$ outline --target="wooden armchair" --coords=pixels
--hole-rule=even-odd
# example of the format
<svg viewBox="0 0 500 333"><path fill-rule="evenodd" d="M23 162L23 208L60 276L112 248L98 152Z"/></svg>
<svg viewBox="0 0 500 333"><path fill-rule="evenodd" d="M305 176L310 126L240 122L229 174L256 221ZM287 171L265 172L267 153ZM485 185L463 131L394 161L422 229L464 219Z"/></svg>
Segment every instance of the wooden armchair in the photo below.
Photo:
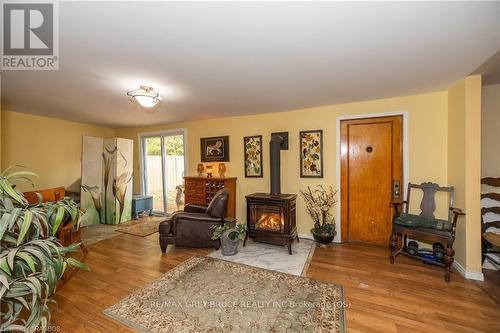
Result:
<svg viewBox="0 0 500 333"><path fill-rule="evenodd" d="M427 182L420 185L409 183L407 191L407 200L400 203L392 203L394 209L390 261L393 265L397 255L401 254L424 261L424 262L441 266L445 268L445 281L450 282L450 276L451 266L454 260L454 254L453 245L455 238L456 225L458 217L465 214L460 210L453 207L454 187L442 187L434 183ZM448 220L437 219L434 214L436 207L435 196L436 192L446 192L448 195ZM409 248L408 238L419 241L433 244L433 249L439 248L443 244L442 255L442 259L436 255L420 255L418 249L413 246ZM420 205L420 215L409 214L409 210L411 189L417 189L423 191L423 196Z"/></svg>
<svg viewBox="0 0 500 333"><path fill-rule="evenodd" d="M24 197L27 199L29 204L37 204L39 201L39 196L41 196L42 202L52 202L61 200L65 198L66 192L64 187L59 187L55 188L41 190L26 192L23 193ZM61 224L57 233L58 238L63 246L67 246L74 243L81 242L81 232L79 228L73 225L75 224L71 223L67 225Z"/></svg>
<svg viewBox="0 0 500 333"><path fill-rule="evenodd" d="M496 220L490 221L485 221L485 215L489 213L500 215L500 193L495 192L485 193L481 195L481 199L489 199L496 202L496 206L484 207L481 210L482 236L482 263L487 258L495 264L500 266L500 262L494 254L499 254L498 248L500 248L500 233L491 231L491 228L500 228L500 221ZM481 179L481 184L496 187L500 187L500 178L486 177Z"/></svg>
<svg viewBox="0 0 500 333"><path fill-rule="evenodd" d="M81 251L78 256L74 256L74 258L82 262L84 261L88 253L88 251L81 238L81 231L78 225L77 221L71 221L75 223L63 224L62 222L57 232L57 236L60 242L64 247L75 243L80 242ZM27 200L29 204L38 204L41 196L42 202L52 202L61 200L66 197L66 192L64 187L59 187L55 188L26 192L22 193ZM66 269L60 283L61 285L67 281L80 269L75 266L69 267L71 268Z"/></svg>

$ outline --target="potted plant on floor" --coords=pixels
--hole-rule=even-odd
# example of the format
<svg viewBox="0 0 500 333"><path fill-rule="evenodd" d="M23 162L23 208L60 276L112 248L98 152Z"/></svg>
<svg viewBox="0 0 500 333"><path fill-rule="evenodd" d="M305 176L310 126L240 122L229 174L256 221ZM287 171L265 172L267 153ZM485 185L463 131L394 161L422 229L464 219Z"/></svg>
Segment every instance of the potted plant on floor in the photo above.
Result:
<svg viewBox="0 0 500 333"><path fill-rule="evenodd" d="M50 310L48 306L59 282L63 275L68 265L88 269L85 265L68 256L69 252L77 250L81 244L75 244L65 247L61 245L55 236L60 227L68 217L77 222L80 213L78 208L74 202L61 201L56 204L52 203L39 203L31 206L21 192L14 188L13 183L24 181L30 182L29 178L37 175L28 171L11 172L7 170L0 174L0 297L1 301L0 312L0 331L14 331L33 332L39 330L43 332L47 331L50 318Z"/></svg>
<svg viewBox="0 0 500 333"><path fill-rule="evenodd" d="M238 251L239 241L244 239L245 234L247 229L245 225L240 224L236 224L235 221L227 221L222 225L215 225L211 228L213 233L212 238L213 240L220 239L221 243L221 250L222 254L226 256L230 256L235 255Z"/></svg>
<svg viewBox="0 0 500 333"><path fill-rule="evenodd" d="M332 242L336 234L335 218L332 212L333 207L337 204L337 191L330 186L327 191L322 185L317 185L315 189L311 189L308 185L307 190L300 190L300 193L306 204L306 210L313 220L314 224L314 228L311 229L314 239L321 244L328 244Z"/></svg>

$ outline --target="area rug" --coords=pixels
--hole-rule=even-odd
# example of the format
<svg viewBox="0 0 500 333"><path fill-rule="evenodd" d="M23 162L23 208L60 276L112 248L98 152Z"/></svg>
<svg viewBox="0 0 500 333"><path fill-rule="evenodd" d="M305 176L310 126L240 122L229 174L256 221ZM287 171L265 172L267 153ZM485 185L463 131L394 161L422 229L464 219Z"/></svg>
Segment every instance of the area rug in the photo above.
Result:
<svg viewBox="0 0 500 333"><path fill-rule="evenodd" d="M307 239L301 239L300 242L294 242L292 245L292 255L288 255L288 247L255 242L249 238L245 247L240 243L239 249L237 254L233 256L223 256L220 249L209 254L210 257L216 258L262 268L281 272L304 277L315 248L315 242Z"/></svg>
<svg viewBox="0 0 500 333"><path fill-rule="evenodd" d="M137 236L144 237L152 234L158 232L158 227L161 221L162 221L167 217L147 217L137 221L133 221L118 225L116 231Z"/></svg>
<svg viewBox="0 0 500 333"><path fill-rule="evenodd" d="M329 283L249 266L208 257L195 256L171 270L158 279L143 288L138 290L103 312L110 317L141 332L322 332L345 332L345 304L343 287Z"/></svg>

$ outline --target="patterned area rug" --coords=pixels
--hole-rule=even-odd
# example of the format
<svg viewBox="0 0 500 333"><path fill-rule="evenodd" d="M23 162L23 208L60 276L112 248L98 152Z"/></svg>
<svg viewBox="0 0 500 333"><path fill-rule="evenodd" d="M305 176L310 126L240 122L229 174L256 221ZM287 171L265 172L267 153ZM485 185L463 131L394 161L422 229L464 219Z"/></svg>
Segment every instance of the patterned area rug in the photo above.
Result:
<svg viewBox="0 0 500 333"><path fill-rule="evenodd" d="M314 332L345 332L345 302L342 287L333 284L207 257L195 256L171 270L158 279L127 297L104 311L106 315L141 332Z"/></svg>
<svg viewBox="0 0 500 333"><path fill-rule="evenodd" d="M302 239L298 242L294 241L292 245L292 255L288 255L288 248L285 246L281 246L263 243L259 243L249 239L244 248L241 241L237 254L232 256L224 256L220 249L209 254L210 257L244 264L252 266L299 276L305 276L308 267L316 246L314 241L306 239Z"/></svg>
<svg viewBox="0 0 500 333"><path fill-rule="evenodd" d="M143 218L138 221L133 221L118 225L116 231L137 236L144 237L152 234L158 232L158 227L161 221L162 221L167 217L151 217Z"/></svg>

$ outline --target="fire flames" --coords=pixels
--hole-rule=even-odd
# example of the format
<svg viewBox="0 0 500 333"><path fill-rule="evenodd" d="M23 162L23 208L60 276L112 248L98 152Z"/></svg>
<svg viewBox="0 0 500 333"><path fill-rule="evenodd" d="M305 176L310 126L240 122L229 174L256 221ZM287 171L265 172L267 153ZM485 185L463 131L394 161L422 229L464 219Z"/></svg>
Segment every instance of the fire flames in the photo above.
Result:
<svg viewBox="0 0 500 333"><path fill-rule="evenodd" d="M280 216L280 214L270 214L268 215L262 215L261 217L256 224L256 228L270 230L275 230L280 231L284 223Z"/></svg>

